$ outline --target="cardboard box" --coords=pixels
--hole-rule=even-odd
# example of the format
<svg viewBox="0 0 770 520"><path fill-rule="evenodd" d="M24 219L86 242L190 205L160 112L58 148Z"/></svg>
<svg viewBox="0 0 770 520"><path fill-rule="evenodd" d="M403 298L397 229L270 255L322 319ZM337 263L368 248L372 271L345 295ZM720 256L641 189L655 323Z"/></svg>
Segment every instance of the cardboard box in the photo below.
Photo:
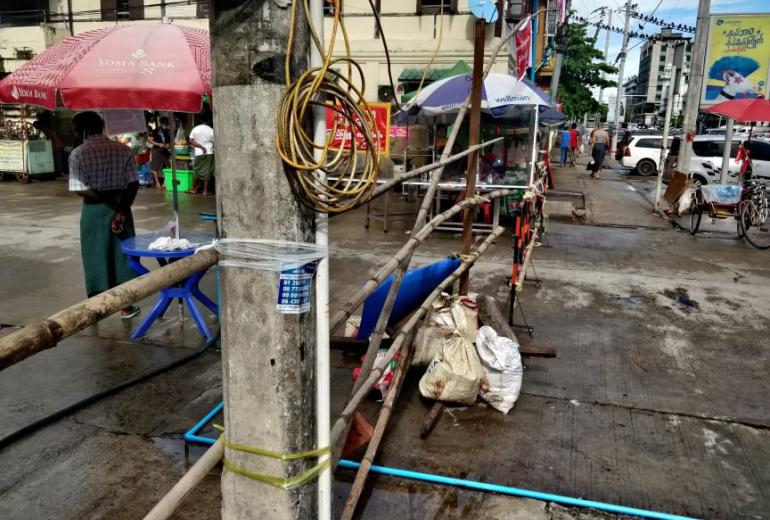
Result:
<svg viewBox="0 0 770 520"><path fill-rule="evenodd" d="M686 174L676 171L673 175L664 194L664 198L668 203L672 205L692 186L693 182Z"/></svg>

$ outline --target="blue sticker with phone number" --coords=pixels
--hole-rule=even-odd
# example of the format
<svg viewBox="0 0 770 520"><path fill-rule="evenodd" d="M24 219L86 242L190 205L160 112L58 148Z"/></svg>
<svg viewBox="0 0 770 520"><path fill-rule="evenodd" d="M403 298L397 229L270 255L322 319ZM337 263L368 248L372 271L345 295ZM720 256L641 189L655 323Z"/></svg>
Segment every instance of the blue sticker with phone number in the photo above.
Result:
<svg viewBox="0 0 770 520"><path fill-rule="evenodd" d="M299 268L288 269L281 271L279 279L277 310L279 313L290 314L300 314L309 311L311 303L313 278L318 263L314 262Z"/></svg>

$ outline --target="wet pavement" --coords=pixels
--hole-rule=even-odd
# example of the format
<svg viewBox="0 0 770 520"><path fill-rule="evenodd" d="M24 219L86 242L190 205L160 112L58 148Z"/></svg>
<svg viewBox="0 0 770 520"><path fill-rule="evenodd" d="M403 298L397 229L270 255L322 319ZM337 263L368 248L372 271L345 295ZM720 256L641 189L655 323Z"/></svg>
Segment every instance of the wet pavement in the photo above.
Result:
<svg viewBox="0 0 770 520"><path fill-rule="evenodd" d="M569 193L565 218L554 218L533 259L542 286L525 285L521 308L535 335L518 334L521 343L556 348L557 359L527 359L521 398L507 417L482 405L445 411L428 440L419 440L419 428L430 405L419 397L417 371L411 373L375 463L702 518L767 518L770 507L770 428L767 335L770 288L770 256L724 234L693 238L650 211L650 180L607 170L602 180L590 180L584 170L556 169L556 188ZM192 354L202 341L188 318L181 322L173 311L140 343L127 341L132 325L113 317L52 349L1 372L0 393L0 518L25 519L140 518L185 471L184 432L222 399L219 353L212 348L185 364L109 396L4 446L3 437L79 400ZM2 261L0 324L21 325L51 314L84 298L78 239L79 204L62 181L29 183L1 182L0 256ZM359 517L537 519L615 518L599 513L562 507L555 504L382 477L372 477L359 507ZM376 221L366 230L362 210L332 219L332 308L343 301L408 237L408 221L392 221L387 235ZM473 268L472 289L506 299L505 280L510 271L510 243L503 239ZM184 502L174 518L218 519L220 499L218 468ZM138 232L153 232L170 218L170 195L153 190L141 190L135 209ZM333 352L333 413L339 412L349 391L356 356ZM182 229L213 232L212 224L198 220L198 212L214 208L214 199L182 194ZM427 263L459 249L457 236L439 233L419 250L414 263ZM354 474L342 469L335 476L336 511L340 510ZM209 272L201 286L213 298L215 276ZM586 225L568 217L572 209L583 209ZM414 209L393 196L394 212ZM374 419L374 398L364 407L366 417ZM203 448L191 447L190 458L195 460ZM142 303L147 310L155 297Z"/></svg>

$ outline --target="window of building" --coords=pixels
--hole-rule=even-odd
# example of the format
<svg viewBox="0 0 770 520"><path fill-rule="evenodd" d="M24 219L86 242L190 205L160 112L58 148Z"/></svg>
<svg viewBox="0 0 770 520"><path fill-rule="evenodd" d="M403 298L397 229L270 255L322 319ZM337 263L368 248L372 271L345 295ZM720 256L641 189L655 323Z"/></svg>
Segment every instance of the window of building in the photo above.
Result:
<svg viewBox="0 0 770 520"><path fill-rule="evenodd" d="M102 20L106 21L127 20L137 20L144 19L144 0L100 0L101 16Z"/></svg>
<svg viewBox="0 0 770 520"><path fill-rule="evenodd" d="M324 14L327 15L332 16L336 13L334 11L335 9L333 0L324 0ZM343 5L342 1L340 1L340 9L342 12Z"/></svg>
<svg viewBox="0 0 770 520"><path fill-rule="evenodd" d="M417 14L435 14L441 11L442 0L417 0ZM444 9L444 13L451 14L457 13L458 0L443 0Z"/></svg>
<svg viewBox="0 0 770 520"><path fill-rule="evenodd" d="M197 4L196 15L199 18L208 18L209 14L209 0L198 0Z"/></svg>

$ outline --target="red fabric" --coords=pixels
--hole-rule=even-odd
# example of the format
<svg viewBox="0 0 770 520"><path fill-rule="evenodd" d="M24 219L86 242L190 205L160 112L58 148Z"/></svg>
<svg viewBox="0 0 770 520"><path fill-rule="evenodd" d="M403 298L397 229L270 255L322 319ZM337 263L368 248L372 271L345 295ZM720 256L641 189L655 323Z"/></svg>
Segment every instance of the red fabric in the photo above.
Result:
<svg viewBox="0 0 770 520"><path fill-rule="evenodd" d="M571 129L570 132L570 148L574 149L578 147L578 133L576 129Z"/></svg>
<svg viewBox="0 0 770 520"><path fill-rule="evenodd" d="M200 112L203 95L211 92L209 36L207 31L168 24L138 24L113 26L86 32L67 39L49 48L0 82L0 102L31 104L53 109L60 105L73 110L96 109L143 109Z"/></svg>
<svg viewBox="0 0 770 520"><path fill-rule="evenodd" d="M514 57L517 69L517 78L520 79L525 76L527 68L531 67L532 31L532 25L530 16L514 35L514 48L515 50Z"/></svg>
<svg viewBox="0 0 770 520"><path fill-rule="evenodd" d="M739 99L729 100L712 106L704 110L704 112L715 114L730 118L738 122L766 121L770 121L770 100L763 98L757 98L755 99Z"/></svg>
<svg viewBox="0 0 770 520"><path fill-rule="evenodd" d="M751 166L750 151L745 148L741 142L738 148L736 156L736 162L741 163L740 177L744 178L749 166Z"/></svg>

